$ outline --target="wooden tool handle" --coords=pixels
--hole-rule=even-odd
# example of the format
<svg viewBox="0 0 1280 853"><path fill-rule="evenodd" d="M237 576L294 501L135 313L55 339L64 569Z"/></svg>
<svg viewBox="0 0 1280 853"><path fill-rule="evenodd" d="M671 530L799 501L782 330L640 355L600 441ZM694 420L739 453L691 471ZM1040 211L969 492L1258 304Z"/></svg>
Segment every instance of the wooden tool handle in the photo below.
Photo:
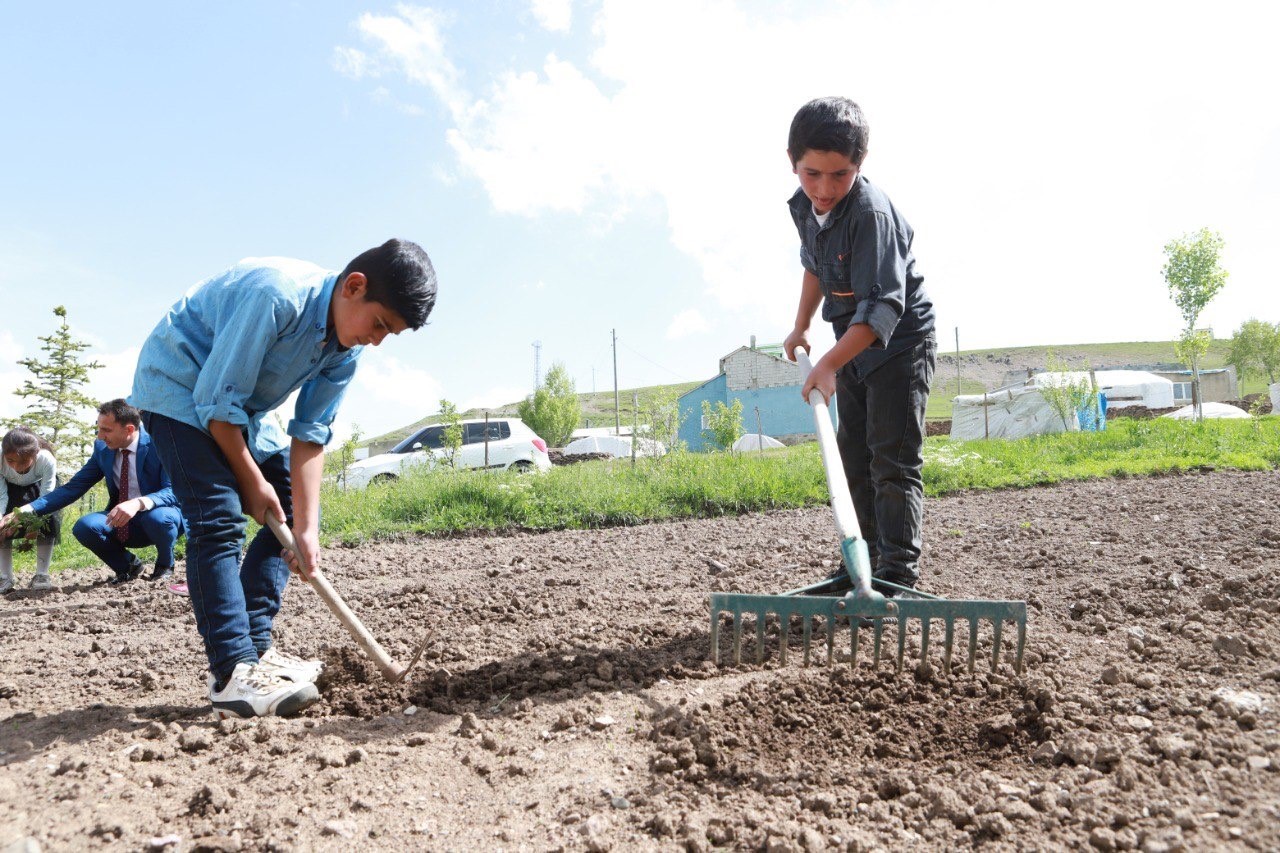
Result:
<svg viewBox="0 0 1280 853"><path fill-rule="evenodd" d="M305 561L290 529L279 521L268 511L266 516L267 524L285 549L293 553L299 563L310 575L309 583L386 678L394 682L401 681L407 669L394 662L334 589L320 570L311 567Z"/></svg>

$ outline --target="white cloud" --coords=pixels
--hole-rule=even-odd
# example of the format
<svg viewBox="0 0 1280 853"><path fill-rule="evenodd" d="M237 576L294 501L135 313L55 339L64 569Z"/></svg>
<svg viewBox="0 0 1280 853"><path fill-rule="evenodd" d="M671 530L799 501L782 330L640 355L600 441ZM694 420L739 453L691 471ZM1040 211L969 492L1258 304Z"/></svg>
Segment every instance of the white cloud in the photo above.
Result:
<svg viewBox="0 0 1280 853"><path fill-rule="evenodd" d="M541 26L548 30L558 32L567 32L571 29L572 17L572 0L531 0L531 10L535 18Z"/></svg>
<svg viewBox="0 0 1280 853"><path fill-rule="evenodd" d="M380 76L381 70L377 64L367 53L355 48L339 46L334 51L332 63L334 68L342 75L356 80Z"/></svg>
<svg viewBox="0 0 1280 853"><path fill-rule="evenodd" d="M495 386L484 391L463 399L457 404L460 411L492 409L518 402L526 398L530 393L530 389L526 387L506 386Z"/></svg>
<svg viewBox="0 0 1280 853"><path fill-rule="evenodd" d="M373 437L414 422L438 410L439 400L444 396L442 383L429 373L382 352L379 348L369 347L362 354L355 379L349 386L334 425L335 439L339 441L351 433L353 425L358 425L364 437ZM287 404L281 408L282 413L292 413L292 406Z"/></svg>
<svg viewBox="0 0 1280 853"><path fill-rule="evenodd" d="M701 312L696 309L688 309L677 314L672 320L667 329L666 336L668 340L674 340L707 331L709 327Z"/></svg>
<svg viewBox="0 0 1280 853"><path fill-rule="evenodd" d="M467 92L446 49L442 15L401 6L396 18L361 19L372 52L436 94L451 111L448 139L463 169L483 184L496 210L533 217L563 210L609 221L646 196L664 202L671 244L699 263L708 293L740 323L771 325L793 313L799 277L796 237L783 203L796 187L783 151L794 110L814 95L844 92L864 105L872 127L867 176L887 189L916 230L918 261L938 304L940 328L960 327L964 347L1169 337L1179 322L1160 277L1160 247L1172 237L1207 223L1225 232L1233 282L1204 320L1233 328L1247 313L1280 318L1280 291L1267 287L1280 177L1273 167L1280 117L1256 106L1268 101L1264 81L1280 77L1280 63L1248 4L1219 4L1210 14L1195 3L1078 4L1069 10L1004 0L976 8L941 2L747 8L730 0L602 0L589 29L595 49L585 67L550 55L536 67L504 71L481 83L482 92Z"/></svg>

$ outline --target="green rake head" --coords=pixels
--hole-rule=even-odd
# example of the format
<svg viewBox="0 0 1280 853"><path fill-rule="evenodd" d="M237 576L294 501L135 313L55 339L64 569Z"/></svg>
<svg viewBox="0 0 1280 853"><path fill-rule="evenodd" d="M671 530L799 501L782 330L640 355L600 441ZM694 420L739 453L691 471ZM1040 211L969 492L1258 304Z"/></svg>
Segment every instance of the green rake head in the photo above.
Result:
<svg viewBox="0 0 1280 853"><path fill-rule="evenodd" d="M825 635L826 665L836 662L836 630L850 630L849 663L856 666L862 630L871 631L872 667L878 667L883 656L885 625L896 626L896 671L903 670L910 622L919 622L921 662L929 662L933 622L942 622L942 671L950 675L958 622L968 629L967 673L975 673L981 624L991 623L991 671L998 669L1006 623L1013 623L1016 628L1014 671L1021 672L1026 638L1026 603L1022 601L954 600L933 596L893 584L876 582L899 593L890 599L871 589L865 542L846 539L842 547L854 590L843 596L815 594L832 585L827 581L776 595L712 593L710 641L713 661L719 664L721 615L731 614L733 663L741 665L745 617L754 617L755 663L764 663L767 627L773 616L779 624L778 662L786 665L793 621L798 618L801 623L804 666L811 665L814 633Z"/></svg>

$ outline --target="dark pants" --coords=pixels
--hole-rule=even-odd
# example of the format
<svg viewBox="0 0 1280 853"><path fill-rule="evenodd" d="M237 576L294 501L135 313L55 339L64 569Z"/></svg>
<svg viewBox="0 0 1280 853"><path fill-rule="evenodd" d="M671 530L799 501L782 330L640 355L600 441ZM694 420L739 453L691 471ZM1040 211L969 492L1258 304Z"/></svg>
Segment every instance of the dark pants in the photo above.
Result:
<svg viewBox="0 0 1280 853"><path fill-rule="evenodd" d="M174 565L174 547L178 537L182 532L182 517L177 507L164 506L137 513L129 523L127 540L123 543L117 538L116 530L107 524L107 514L103 512L90 513L78 519L72 529L74 537L118 575L122 575L129 569L131 561L127 550L154 546L157 551L156 567L172 569Z"/></svg>
<svg viewBox="0 0 1280 853"><path fill-rule="evenodd" d="M210 671L220 683L226 680L239 662L255 663L272 644L271 631L290 572L280 554L282 548L268 527L261 528L241 560L247 526L238 492L238 485L227 459L209 433L159 414L143 412L144 424L171 482L187 525L186 579L198 629L204 641ZM289 454L287 449L258 465L263 475L275 491L291 525L292 517Z"/></svg>
<svg viewBox="0 0 1280 853"><path fill-rule="evenodd" d="M921 552L923 488L921 476L926 406L936 360L936 339L931 335L915 346L889 359L865 378L857 378L851 363L837 373L838 443L858 520L871 554L875 577L913 587L919 579L918 561Z"/></svg>

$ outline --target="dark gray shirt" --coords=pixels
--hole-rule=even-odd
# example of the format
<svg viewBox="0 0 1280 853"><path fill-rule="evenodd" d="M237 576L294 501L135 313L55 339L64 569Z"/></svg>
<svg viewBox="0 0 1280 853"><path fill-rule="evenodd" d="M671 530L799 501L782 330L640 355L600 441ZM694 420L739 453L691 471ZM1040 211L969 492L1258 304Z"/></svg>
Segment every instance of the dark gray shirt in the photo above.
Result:
<svg viewBox="0 0 1280 853"><path fill-rule="evenodd" d="M822 319L831 323L838 340L852 324L865 323L877 335L874 343L852 361L858 376L866 376L891 356L912 347L933 332L935 317L933 305L924 287L923 278L916 270L912 248L913 230L885 194L860 174L848 194L833 208L825 224L820 226L813 216L812 204L801 188L788 202L801 239L801 263L819 279L823 298Z"/></svg>

